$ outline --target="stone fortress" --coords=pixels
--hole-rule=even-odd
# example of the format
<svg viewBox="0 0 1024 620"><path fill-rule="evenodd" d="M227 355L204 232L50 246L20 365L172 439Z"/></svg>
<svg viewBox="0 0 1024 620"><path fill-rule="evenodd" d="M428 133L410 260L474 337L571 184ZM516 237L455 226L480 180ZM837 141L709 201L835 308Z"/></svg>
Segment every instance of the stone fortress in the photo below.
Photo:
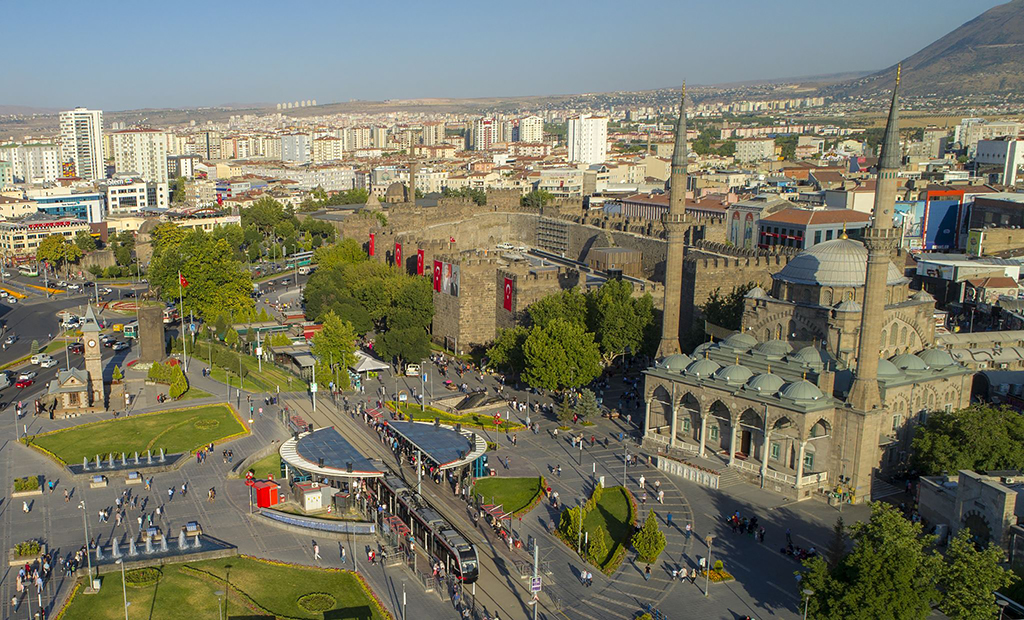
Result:
<svg viewBox="0 0 1024 620"><path fill-rule="evenodd" d="M716 256L682 258L684 242L678 228L683 212L680 188L686 188L685 141L677 138L671 181L670 209L663 222L668 233L668 273L678 273L672 264L681 264L677 284L666 280L663 337L657 363L645 372L644 444L659 451L659 467L701 480L744 479L798 500L833 491L854 502L870 500L877 478L907 464L913 425L923 422L929 411L958 409L969 404L972 371L956 362L948 352L934 348L933 298L925 292L912 292L902 270L892 263L899 232L891 224L899 165L897 79L880 158L873 222L862 243L842 237L816 245L792 257L744 257ZM679 336L692 319L678 309L690 309L706 291L692 284L721 268L763 284L747 292L740 331L719 342L705 342L690 354L679 352ZM676 136L686 135L682 101ZM716 277L724 285L745 283Z"/></svg>

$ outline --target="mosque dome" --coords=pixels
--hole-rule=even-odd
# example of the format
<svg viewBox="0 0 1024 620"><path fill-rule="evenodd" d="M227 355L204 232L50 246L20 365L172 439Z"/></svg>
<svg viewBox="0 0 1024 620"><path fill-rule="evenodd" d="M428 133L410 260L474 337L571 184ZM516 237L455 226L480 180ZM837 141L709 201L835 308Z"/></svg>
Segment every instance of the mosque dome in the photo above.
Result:
<svg viewBox="0 0 1024 620"><path fill-rule="evenodd" d="M836 312L860 312L862 309L862 307L857 301L848 299L841 302L835 306Z"/></svg>
<svg viewBox="0 0 1024 620"><path fill-rule="evenodd" d="M938 369L956 365L955 361L952 357L949 352L941 349L928 349L918 354L918 356L928 367Z"/></svg>
<svg viewBox="0 0 1024 620"><path fill-rule="evenodd" d="M799 402L813 401L822 398L823 394L817 386L809 381L804 379L785 385L780 391L780 396Z"/></svg>
<svg viewBox="0 0 1024 620"><path fill-rule="evenodd" d="M781 270L773 277L779 280L794 284L826 286L846 286L859 287L865 284L868 251L861 242L841 238L820 243L798 254ZM899 269L890 262L887 277L887 285L901 284L905 279Z"/></svg>
<svg viewBox="0 0 1024 620"><path fill-rule="evenodd" d="M787 361L794 361L799 363L817 367L823 366L825 362L830 359L829 355L824 351L813 346L806 346L795 352L786 356Z"/></svg>
<svg viewBox="0 0 1024 620"><path fill-rule="evenodd" d="M776 339L758 344L754 349L756 351L770 357L781 358L793 351L792 347L786 341Z"/></svg>
<svg viewBox="0 0 1024 620"><path fill-rule="evenodd" d="M724 345L736 350L746 351L758 344L757 340L751 335L744 333L736 333L727 337L722 343Z"/></svg>
<svg viewBox="0 0 1024 620"><path fill-rule="evenodd" d="M693 360L690 356L683 354L672 354L661 360L660 365L664 369L682 373Z"/></svg>
<svg viewBox="0 0 1024 620"><path fill-rule="evenodd" d="M714 375L715 378L722 380L731 385L742 385L753 376L753 372L746 367L741 365L729 365L718 370Z"/></svg>
<svg viewBox="0 0 1024 620"><path fill-rule="evenodd" d="M715 347L717 343L710 342L706 342L697 346L692 353L692 358L697 358L703 356L705 352Z"/></svg>
<svg viewBox="0 0 1024 620"><path fill-rule="evenodd" d="M934 297L927 292L923 290L914 293L910 298L915 301L926 301L933 302L935 301Z"/></svg>
<svg viewBox="0 0 1024 620"><path fill-rule="evenodd" d="M894 364L888 360L884 359L880 359L877 371L878 377L897 377L901 375L900 369Z"/></svg>
<svg viewBox="0 0 1024 620"><path fill-rule="evenodd" d="M910 372L922 372L928 369L926 362L916 355L909 353L904 353L894 357L890 360L898 369Z"/></svg>
<svg viewBox="0 0 1024 620"><path fill-rule="evenodd" d="M688 375L700 378L704 378L712 376L717 371L721 368L719 364L711 360L704 358L693 362L686 368L685 373Z"/></svg>
<svg viewBox="0 0 1024 620"><path fill-rule="evenodd" d="M773 394L779 390L785 383L783 379L777 375L770 373L762 373L750 378L747 383L747 388L753 390L766 394Z"/></svg>
<svg viewBox="0 0 1024 620"><path fill-rule="evenodd" d="M764 289L759 286L755 286L755 287L746 293L744 297L752 299L762 299L771 298L768 294Z"/></svg>

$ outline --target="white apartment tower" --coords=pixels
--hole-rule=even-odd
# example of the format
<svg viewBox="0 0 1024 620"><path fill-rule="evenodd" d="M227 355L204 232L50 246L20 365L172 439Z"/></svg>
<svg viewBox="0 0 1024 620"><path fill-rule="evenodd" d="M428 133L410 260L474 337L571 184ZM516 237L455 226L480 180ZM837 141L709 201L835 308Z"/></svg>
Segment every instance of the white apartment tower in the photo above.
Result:
<svg viewBox="0 0 1024 620"><path fill-rule="evenodd" d="M590 164L601 163L605 161L607 148L607 117L588 114L584 114L568 119L568 156L570 162Z"/></svg>
<svg viewBox="0 0 1024 620"><path fill-rule="evenodd" d="M493 143L498 141L497 134L497 126L494 120L490 118L482 118L474 121L473 128L472 142L473 150L481 151L488 150Z"/></svg>
<svg viewBox="0 0 1024 620"><path fill-rule="evenodd" d="M134 129L115 132L113 135L115 168L119 174L128 173L138 174L140 178L147 182L166 183L168 179L167 172L167 139L164 132L152 129Z"/></svg>
<svg viewBox="0 0 1024 620"><path fill-rule="evenodd" d="M61 112L59 118L61 139L60 156L62 162L73 162L76 176L88 180L97 180L105 178L102 127L102 111L78 107L73 110Z"/></svg>
<svg viewBox="0 0 1024 620"><path fill-rule="evenodd" d="M520 142L533 143L539 143L543 141L543 119L538 116L528 116L519 120L519 130L518 137Z"/></svg>

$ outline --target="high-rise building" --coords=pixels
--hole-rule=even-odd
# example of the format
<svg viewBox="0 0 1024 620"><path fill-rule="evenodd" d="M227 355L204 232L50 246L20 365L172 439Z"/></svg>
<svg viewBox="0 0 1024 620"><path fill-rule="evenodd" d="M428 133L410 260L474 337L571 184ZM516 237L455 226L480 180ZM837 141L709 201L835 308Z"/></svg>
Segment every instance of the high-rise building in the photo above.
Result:
<svg viewBox="0 0 1024 620"><path fill-rule="evenodd" d="M543 119L538 116L529 116L519 120L518 135L518 141L530 143L539 143L543 141Z"/></svg>
<svg viewBox="0 0 1024 620"><path fill-rule="evenodd" d="M605 161L607 149L607 117L590 114L582 114L568 119L568 156L570 162L590 164L601 163Z"/></svg>
<svg viewBox="0 0 1024 620"><path fill-rule="evenodd" d="M20 183L40 183L53 182L61 176L58 147L54 144L34 143L27 144L16 144L0 145L0 161L10 162L13 182Z"/></svg>
<svg viewBox="0 0 1024 620"><path fill-rule="evenodd" d="M312 142L308 134L300 133L294 133L281 136L281 159L286 162L307 163L311 161L312 155Z"/></svg>
<svg viewBox="0 0 1024 620"><path fill-rule="evenodd" d="M385 148L387 145L388 132L386 127L379 126L375 126L371 128L372 146L376 148Z"/></svg>
<svg viewBox="0 0 1024 620"><path fill-rule="evenodd" d="M472 129L472 144L473 150L481 151L489 149L492 144L497 141L497 126L493 118L482 118L474 121Z"/></svg>
<svg viewBox="0 0 1024 620"><path fill-rule="evenodd" d="M134 173L146 182L167 183L167 142L165 133L159 130L147 129L133 129L116 132L113 135L115 169L119 174Z"/></svg>
<svg viewBox="0 0 1024 620"><path fill-rule="evenodd" d="M75 176L88 180L97 180L105 177L102 129L102 111L78 107L71 111L60 112L59 118L61 139L60 148L60 157L62 162L72 162L74 166Z"/></svg>
<svg viewBox="0 0 1024 620"><path fill-rule="evenodd" d="M441 121L425 122L422 127L423 133L423 144L428 146L439 145L443 143L445 136L445 123Z"/></svg>

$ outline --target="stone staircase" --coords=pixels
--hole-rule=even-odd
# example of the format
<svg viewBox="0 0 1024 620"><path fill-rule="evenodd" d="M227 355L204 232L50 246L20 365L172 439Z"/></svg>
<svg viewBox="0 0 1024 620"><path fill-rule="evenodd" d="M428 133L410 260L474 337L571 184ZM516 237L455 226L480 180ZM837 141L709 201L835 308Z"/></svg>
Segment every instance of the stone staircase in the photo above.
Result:
<svg viewBox="0 0 1024 620"><path fill-rule="evenodd" d="M719 488L722 489L744 482L744 477L737 468L726 467L719 470Z"/></svg>

